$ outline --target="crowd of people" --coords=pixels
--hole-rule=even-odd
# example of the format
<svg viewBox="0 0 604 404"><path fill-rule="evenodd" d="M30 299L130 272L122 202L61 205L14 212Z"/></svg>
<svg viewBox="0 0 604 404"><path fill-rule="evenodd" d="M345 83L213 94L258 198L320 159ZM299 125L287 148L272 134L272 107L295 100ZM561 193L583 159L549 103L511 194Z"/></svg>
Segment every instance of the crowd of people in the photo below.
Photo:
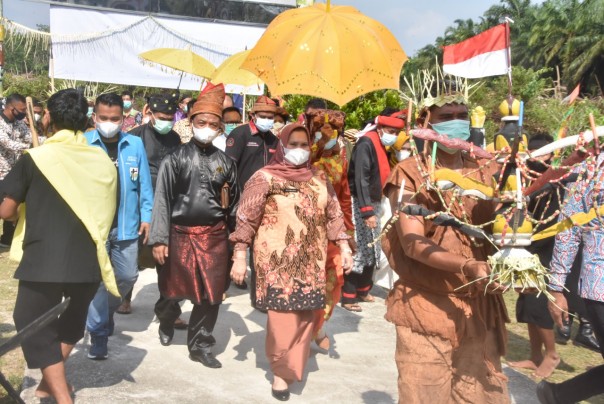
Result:
<svg viewBox="0 0 604 404"><path fill-rule="evenodd" d="M138 102L131 92L102 94L91 100L75 89L58 91L44 105L34 101L34 116L26 116L26 99L17 93L6 97L0 121L0 217L4 220L1 247L13 246L10 254L22 258L14 276L20 281L13 319L18 331L69 296L68 309L55 321L22 343L27 367L41 369L43 377L35 395L55 398L58 403L72 403L72 387L67 383L64 364L77 341L89 332L88 359L108 359L108 339L114 332L114 313L130 314L132 291L141 268L156 267L159 298L155 305L160 344L170 346L176 329L186 329L189 358L211 369L222 365L213 353L213 331L219 320L219 307L232 280L238 288L249 288L252 307L267 313L266 352L273 376L270 393L276 400L288 401L290 384L302 380L312 341L325 350L332 342L325 325L338 303L349 312L361 312L364 304L374 302L371 292L382 254L399 278L388 295L386 319L396 326L396 360L400 403L450 402L503 403L510 400L500 358L506 353L508 316L501 289L485 280L491 269L486 261L493 249L451 226L437 226L425 217L398 213L402 205L420 205L434 213L449 207L449 213L475 226L490 222L496 213L493 202L445 192L445 201L424 184L431 167L452 169L487 185L500 167L443 145L410 140L405 127L430 128L443 136L472 142L468 101L460 94L426 99L415 118L402 108L387 108L361 128L346 127L346 113L328 108L324 100L312 99L294 122L281 100L260 95L246 117L225 92L223 84L207 84L197 97L172 92L158 93ZM579 313L580 329L575 342L604 354L604 288L598 243L602 230L579 231L574 228L531 248L571 294L552 284L556 304L530 294L518 295L517 318L529 326L531 358L510 365L533 369L537 377L548 378L561 360L555 350L554 323L560 339L569 340L572 321L565 313L567 298L574 302L569 311ZM603 365L561 384L540 382L537 396L545 403L571 403L602 392ZM544 218L559 210L561 198L552 203L531 202L533 217ZM390 210L400 217L380 241L384 210ZM536 149L554 139L545 134L531 136L528 149ZM592 195L581 195L565 207L579 213ZM189 299L194 307L188 320L182 319L180 302ZM535 172L544 172L547 165L536 159L528 160ZM601 183L590 187L594 198L603 198ZM42 147L31 148L33 136L38 136Z"/></svg>

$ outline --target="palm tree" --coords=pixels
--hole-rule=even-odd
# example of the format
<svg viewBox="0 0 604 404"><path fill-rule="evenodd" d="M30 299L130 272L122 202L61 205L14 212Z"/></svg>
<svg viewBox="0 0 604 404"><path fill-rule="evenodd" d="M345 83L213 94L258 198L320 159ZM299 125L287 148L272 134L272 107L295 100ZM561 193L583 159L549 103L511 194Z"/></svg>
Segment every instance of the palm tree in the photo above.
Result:
<svg viewBox="0 0 604 404"><path fill-rule="evenodd" d="M582 83L583 89L597 84L602 92L604 83L604 23L601 17L604 12L604 6L601 0L547 0L541 7L537 16L528 44L532 55L530 62L535 66L561 67L563 81L573 88L578 83Z"/></svg>

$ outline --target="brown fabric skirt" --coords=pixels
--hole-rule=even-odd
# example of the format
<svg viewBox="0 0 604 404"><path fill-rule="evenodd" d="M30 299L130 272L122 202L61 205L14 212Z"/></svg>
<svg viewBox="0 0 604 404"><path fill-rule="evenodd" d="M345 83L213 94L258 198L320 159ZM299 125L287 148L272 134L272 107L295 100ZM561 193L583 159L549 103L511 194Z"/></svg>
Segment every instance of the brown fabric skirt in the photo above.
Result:
<svg viewBox="0 0 604 404"><path fill-rule="evenodd" d="M266 354L272 370L273 374L282 378L289 383L291 383L296 380L301 382L310 351L310 343L312 338L314 321L314 311L280 311L268 310L266 345Z"/></svg>
<svg viewBox="0 0 604 404"><path fill-rule="evenodd" d="M199 305L201 301L207 299L213 304L221 303L226 284L229 260L227 230L224 221L212 226L186 226L172 225L170 236L169 255L167 265L162 266L159 272L159 288L164 297L172 299L188 299Z"/></svg>
<svg viewBox="0 0 604 404"><path fill-rule="evenodd" d="M455 349L451 342L441 337L419 333L403 326L396 326L397 338L395 358L398 370L399 404L444 403L481 403L508 404L510 400L507 388L507 379L502 372L496 332L492 330L487 331L486 338L464 337Z"/></svg>

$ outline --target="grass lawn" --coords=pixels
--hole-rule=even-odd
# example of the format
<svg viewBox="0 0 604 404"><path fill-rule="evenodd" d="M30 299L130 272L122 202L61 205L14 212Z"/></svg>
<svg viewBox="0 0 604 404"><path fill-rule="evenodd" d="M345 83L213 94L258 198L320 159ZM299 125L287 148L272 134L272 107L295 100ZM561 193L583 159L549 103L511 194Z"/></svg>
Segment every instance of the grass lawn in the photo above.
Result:
<svg viewBox="0 0 604 404"><path fill-rule="evenodd" d="M584 372L586 368L603 364L603 359L600 354L584 348L573 345L572 341L578 328L578 320L575 320L573 327L573 334L568 344L564 345L557 344L556 347L561 359L561 363L548 380L552 382L562 382ZM504 295L509 314L512 321L507 327L508 333L508 343L507 354L504 360L511 361L517 361L529 358L530 351L527 326L516 322L515 311L516 300L518 295L513 292L509 292ZM604 404L604 396L600 395L585 402L590 403ZM532 372L528 370L516 369L530 377Z"/></svg>
<svg viewBox="0 0 604 404"><path fill-rule="evenodd" d="M12 317L12 312L17 289L17 282L12 278L16 265L8 260L8 252L3 248L0 252L0 344L4 342L15 333ZM600 365L603 361L600 354L583 348L577 347L570 343L565 346L557 345L558 351L562 359L560 366L548 380L555 382L561 382L585 371L587 367ZM518 296L514 293L506 293L505 299L512 322L508 327L509 342L506 360L515 361L528 358L529 354L528 332L525 324L518 324L515 320L515 303ZM17 390L20 390L25 363L21 351L17 349L0 358L0 368L5 376ZM6 395L5 391L0 388L0 404L13 403ZM604 397L600 396L586 402L590 403L604 404ZM530 377L531 372L519 370ZM579 328L575 322L574 333Z"/></svg>

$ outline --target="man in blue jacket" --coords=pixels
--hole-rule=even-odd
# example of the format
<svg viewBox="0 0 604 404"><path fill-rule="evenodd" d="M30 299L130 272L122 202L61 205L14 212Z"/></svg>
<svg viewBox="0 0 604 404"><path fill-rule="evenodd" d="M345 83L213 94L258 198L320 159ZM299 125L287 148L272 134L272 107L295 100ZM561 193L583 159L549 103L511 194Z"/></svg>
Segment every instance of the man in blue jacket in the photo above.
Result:
<svg viewBox="0 0 604 404"><path fill-rule="evenodd" d="M130 291L138 278L138 239L143 236L146 245L150 225L153 202L153 194L151 176L144 146L140 138L120 131L123 118L123 102L121 97L115 93L101 94L96 100L93 117L96 129L85 134L89 145L102 148L116 165L118 179L116 213L107 243L108 252L112 262L119 291L122 297ZM113 315L122 300L109 294L102 283L88 309L87 326L91 339L91 345L88 355L90 359L106 359L108 356L107 339L113 332Z"/></svg>

